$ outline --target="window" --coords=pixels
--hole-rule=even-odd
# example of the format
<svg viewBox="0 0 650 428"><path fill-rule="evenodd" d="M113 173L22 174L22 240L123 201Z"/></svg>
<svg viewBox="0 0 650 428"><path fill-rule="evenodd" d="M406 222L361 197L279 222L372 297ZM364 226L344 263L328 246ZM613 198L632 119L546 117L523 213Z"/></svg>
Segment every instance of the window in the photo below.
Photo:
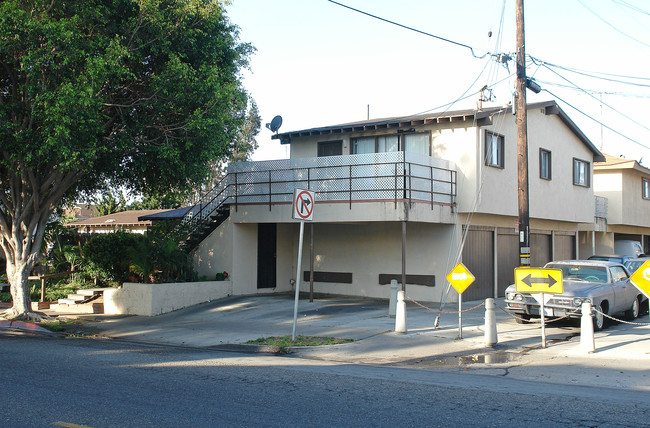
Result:
<svg viewBox="0 0 650 428"><path fill-rule="evenodd" d="M590 175L589 163L585 161L579 159L573 158L573 181L574 185L589 187L590 185L589 175Z"/></svg>
<svg viewBox="0 0 650 428"><path fill-rule="evenodd" d="M548 180L551 180L551 152L544 149L540 149L540 178Z"/></svg>
<svg viewBox="0 0 650 428"><path fill-rule="evenodd" d="M372 137L361 137L352 139L352 154L395 152L402 150L430 156L430 136L428 132L424 133L405 134L399 135L395 134Z"/></svg>
<svg viewBox="0 0 650 428"><path fill-rule="evenodd" d="M375 153L375 137L366 137L364 138L357 138L353 140L353 145L352 149L354 154L358 154Z"/></svg>
<svg viewBox="0 0 650 428"><path fill-rule="evenodd" d="M618 282L626 280L628 277L627 273L625 271L622 267L616 266L614 266L610 268L610 272L612 277L612 281L614 282Z"/></svg>
<svg viewBox="0 0 650 428"><path fill-rule="evenodd" d="M644 178L642 178L642 197L645 199L650 199L650 179Z"/></svg>
<svg viewBox="0 0 650 428"><path fill-rule="evenodd" d="M493 167L504 168L504 137L500 135L495 134L491 132L487 131L486 133L485 146L485 164Z"/></svg>
<svg viewBox="0 0 650 428"><path fill-rule="evenodd" d="M342 155L342 141L334 141L318 142L317 149L317 157Z"/></svg>
<svg viewBox="0 0 650 428"><path fill-rule="evenodd" d="M406 152L411 152L421 154L426 156L430 155L429 147L430 147L428 134L418 133L420 134L408 134L404 135L404 146Z"/></svg>

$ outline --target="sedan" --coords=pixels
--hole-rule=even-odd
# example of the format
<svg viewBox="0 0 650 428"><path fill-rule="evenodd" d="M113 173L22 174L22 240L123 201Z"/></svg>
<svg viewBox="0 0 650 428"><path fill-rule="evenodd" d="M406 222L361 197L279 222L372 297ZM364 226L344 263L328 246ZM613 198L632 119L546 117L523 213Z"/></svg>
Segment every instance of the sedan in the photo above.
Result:
<svg viewBox="0 0 650 428"><path fill-rule="evenodd" d="M630 282L627 271L622 264L608 261L586 260L567 260L548 263L544 268L561 270L563 278L563 294L554 294L545 306L545 317L556 318L563 317L580 318L582 302L590 302L594 309L594 330L602 330L606 325L606 319L600 312L611 316L622 314L629 320L635 319L639 314L641 303L645 300L645 296ZM532 317L540 317L540 305L529 293L517 292L514 284L506 288L506 301L507 309L516 316L517 322L522 323L526 322Z"/></svg>

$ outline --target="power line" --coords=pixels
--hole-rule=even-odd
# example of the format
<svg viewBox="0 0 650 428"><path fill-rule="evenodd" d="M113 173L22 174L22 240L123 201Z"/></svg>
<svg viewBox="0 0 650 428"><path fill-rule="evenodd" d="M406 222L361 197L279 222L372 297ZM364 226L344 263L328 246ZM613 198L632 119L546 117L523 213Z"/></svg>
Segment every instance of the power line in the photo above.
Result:
<svg viewBox="0 0 650 428"><path fill-rule="evenodd" d="M575 86L553 82L536 78L535 81L543 85L553 86L564 89L568 89L580 92L584 92L592 94L597 94L617 96L635 98L650 98L650 95L642 95L633 93L625 92L611 92L600 90L591 89L577 88Z"/></svg>
<svg viewBox="0 0 650 428"><path fill-rule="evenodd" d="M626 7L635 11L646 15L650 15L650 12L648 12L634 5L633 5L626 1L622 0L612 0L613 3Z"/></svg>
<svg viewBox="0 0 650 428"><path fill-rule="evenodd" d="M476 55L473 48L471 46L458 42L438 36L433 34L404 25L394 21L389 20L367 12L363 11L333 0L327 0L330 2L340 6L362 14L397 26L406 29L443 41L459 46L466 48L470 50L472 55L476 58L481 59L491 53L487 52L481 56Z"/></svg>
<svg viewBox="0 0 650 428"><path fill-rule="evenodd" d="M599 100L594 96L588 92L584 90L574 83L561 75L555 71L547 67L546 68L550 71L578 89L583 91L585 93L595 99L623 117L627 119L641 127L649 131L650 131L650 128L649 128L619 111L613 107L606 103L601 100Z"/></svg>
<svg viewBox="0 0 650 428"><path fill-rule="evenodd" d="M650 78L644 77L624 75L615 74L593 71L587 71L554 64L529 55L529 57L536 65L544 65L560 69L592 78L628 85L643 87L650 87L650 84L635 83L601 76L605 76L622 78L635 80L646 81L650 82Z"/></svg>
<svg viewBox="0 0 650 428"><path fill-rule="evenodd" d="M650 47L650 45L646 43L631 36L610 23L591 9L581 0L577 0L581 5L598 18L610 27L622 35L647 47Z"/></svg>
<svg viewBox="0 0 650 428"><path fill-rule="evenodd" d="M564 103L576 111L588 118L604 127L618 135L646 149L650 149L650 147L643 144L637 141L632 138L627 136L596 119L574 106L552 92L547 89L543 89L543 90Z"/></svg>

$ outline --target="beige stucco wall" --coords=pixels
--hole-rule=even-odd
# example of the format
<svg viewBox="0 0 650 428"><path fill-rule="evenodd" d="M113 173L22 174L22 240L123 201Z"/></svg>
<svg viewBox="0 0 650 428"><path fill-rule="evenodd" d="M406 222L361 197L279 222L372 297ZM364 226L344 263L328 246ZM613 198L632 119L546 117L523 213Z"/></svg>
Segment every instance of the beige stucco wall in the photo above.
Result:
<svg viewBox="0 0 650 428"><path fill-rule="evenodd" d="M623 221L623 215L622 211L623 203L623 173L619 170L617 171L600 171L594 174L593 180L594 186L594 191L595 195L604 197L608 199L607 210L607 220L608 224L621 224Z"/></svg>
<svg viewBox="0 0 650 428"><path fill-rule="evenodd" d="M557 115L546 115L539 110L528 110L529 213L531 218L547 219L561 221L593 223L595 202L593 188L573 185L573 159L576 158L590 162L590 171L593 171L593 154L561 121ZM511 115L502 115L494 118L493 124L484 128L504 137L505 152L504 169L487 167L481 162L481 168L487 171L480 171L484 179L478 212L514 216L518 216L517 135L515 117ZM552 180L541 179L539 175L539 156L540 148L550 151L552 160L551 168ZM480 150L484 147L485 132L480 132L481 141ZM471 198L472 195L461 194L458 199ZM479 158L483 156L481 150Z"/></svg>
<svg viewBox="0 0 650 428"><path fill-rule="evenodd" d="M104 313L114 315L118 314L127 315L155 316L201 303L229 296L232 292L232 284L228 281L207 281L201 282L157 284L124 283L120 288L105 290L103 297L104 303Z"/></svg>
<svg viewBox="0 0 650 428"><path fill-rule="evenodd" d="M390 298L390 285L378 285L378 274L401 274L402 222L387 222L383 223L325 224L320 223L314 224L315 271L340 272L353 272L353 284L315 283L314 290L318 293L365 296L377 298ZM416 300L425 301L439 301L446 288L445 277L452 267L446 266L451 244L459 240L458 229L452 226L407 222L407 274L436 275L435 287L416 285L407 285L407 295ZM299 230L297 224L294 228L291 277L295 279ZM309 270L309 227L307 223L301 271ZM301 283L301 292L309 291L309 283ZM450 293L448 300L452 301L457 297Z"/></svg>
<svg viewBox="0 0 650 428"><path fill-rule="evenodd" d="M642 198L642 177L650 179L650 177L646 176L635 170L630 169L623 172L623 184L622 205L623 209L622 220L622 224L646 227L650 227L650 200Z"/></svg>
<svg viewBox="0 0 650 428"><path fill-rule="evenodd" d="M192 256L194 260L194 266L198 274L199 278L203 278L210 280L214 280L217 272L227 271L231 276L233 272L233 259L232 255L233 241L233 227L231 218L228 218L192 251Z"/></svg>

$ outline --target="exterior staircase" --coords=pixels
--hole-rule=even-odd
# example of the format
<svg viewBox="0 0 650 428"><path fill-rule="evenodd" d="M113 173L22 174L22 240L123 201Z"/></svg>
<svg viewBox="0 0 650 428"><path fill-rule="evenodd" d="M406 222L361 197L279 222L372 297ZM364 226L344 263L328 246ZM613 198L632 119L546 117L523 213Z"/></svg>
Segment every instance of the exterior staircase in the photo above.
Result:
<svg viewBox="0 0 650 428"><path fill-rule="evenodd" d="M103 292L108 288L94 288L90 289L79 289L73 294L69 294L66 298L58 300L55 310L59 312L90 313L100 314L104 312L103 305Z"/></svg>
<svg viewBox="0 0 650 428"><path fill-rule="evenodd" d="M202 198L200 202L192 207L184 216L179 227L184 233L186 237L180 244L181 248L188 252L195 248L204 239L222 223L229 217L231 196L229 192L231 187L229 184L231 176L227 175L221 181Z"/></svg>

